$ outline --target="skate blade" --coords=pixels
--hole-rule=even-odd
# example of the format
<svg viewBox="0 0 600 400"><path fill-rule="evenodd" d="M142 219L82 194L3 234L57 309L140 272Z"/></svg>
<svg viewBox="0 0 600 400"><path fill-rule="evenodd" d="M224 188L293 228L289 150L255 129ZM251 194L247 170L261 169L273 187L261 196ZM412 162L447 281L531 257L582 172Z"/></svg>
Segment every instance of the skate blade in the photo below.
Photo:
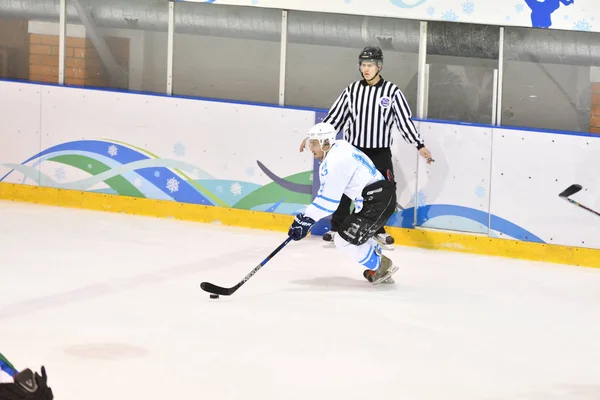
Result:
<svg viewBox="0 0 600 400"><path fill-rule="evenodd" d="M391 277L390 277L387 279L380 283L385 284L395 284L395 280ZM373 282L367 279L368 282L371 283Z"/></svg>
<svg viewBox="0 0 600 400"><path fill-rule="evenodd" d="M399 268L398 266L394 265L388 270L388 271L385 275L376 280L371 283L374 285L378 285L386 281L391 278L391 277Z"/></svg>
<svg viewBox="0 0 600 400"><path fill-rule="evenodd" d="M326 248L334 248L335 246L335 244L332 240L331 242L327 242L323 244L323 247Z"/></svg>

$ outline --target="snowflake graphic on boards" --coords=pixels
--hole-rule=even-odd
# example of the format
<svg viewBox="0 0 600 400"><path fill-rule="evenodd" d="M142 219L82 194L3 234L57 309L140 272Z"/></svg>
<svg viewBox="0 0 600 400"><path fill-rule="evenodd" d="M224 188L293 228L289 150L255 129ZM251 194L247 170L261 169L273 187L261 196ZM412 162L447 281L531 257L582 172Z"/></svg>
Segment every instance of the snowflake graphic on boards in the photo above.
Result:
<svg viewBox="0 0 600 400"><path fill-rule="evenodd" d="M113 157L115 157L118 153L118 148L114 145L110 145L108 148L108 154Z"/></svg>
<svg viewBox="0 0 600 400"><path fill-rule="evenodd" d="M412 195L411 197L410 204L417 207L421 207L425 205L426 205L427 198L425 194L421 191L416 192L418 193Z"/></svg>
<svg viewBox="0 0 600 400"><path fill-rule="evenodd" d="M178 157L180 157L185 156L186 150L184 143L180 142L178 142L173 145L173 154Z"/></svg>
<svg viewBox="0 0 600 400"><path fill-rule="evenodd" d="M236 182L232 184L230 188L230 191L233 195L237 196L241 195L243 189L241 184L238 182Z"/></svg>
<svg viewBox="0 0 600 400"><path fill-rule="evenodd" d="M474 12L475 8L475 6L473 2L471 1L467 1L462 4L462 9L465 14L471 14Z"/></svg>
<svg viewBox="0 0 600 400"><path fill-rule="evenodd" d="M167 180L166 188L172 193L177 192L179 189L179 182L178 180L174 178L171 178Z"/></svg>
<svg viewBox="0 0 600 400"><path fill-rule="evenodd" d="M223 193L224 190L222 186L218 186L216 189L218 193Z"/></svg>
<svg viewBox="0 0 600 400"><path fill-rule="evenodd" d="M515 5L515 11L518 13L520 13L524 11L524 5L522 4L519 4Z"/></svg>
<svg viewBox="0 0 600 400"><path fill-rule="evenodd" d="M160 171L155 171L154 173L154 177L159 178L160 176Z"/></svg>
<svg viewBox="0 0 600 400"><path fill-rule="evenodd" d="M314 174L310 174L309 176L309 180L310 182L314 182Z"/></svg>
<svg viewBox="0 0 600 400"><path fill-rule="evenodd" d="M57 181L63 181L66 177L66 173L63 167L60 167L56 169L54 173L54 177L55 177Z"/></svg>
<svg viewBox="0 0 600 400"><path fill-rule="evenodd" d="M480 198L485 196L486 194L486 189L482 186L477 186L475 189L475 195Z"/></svg>
<svg viewBox="0 0 600 400"><path fill-rule="evenodd" d="M90 171L92 168L92 164L88 164L87 167Z"/></svg>
<svg viewBox="0 0 600 400"><path fill-rule="evenodd" d="M573 28L574 30L583 31L591 31L592 26L587 20L583 19L580 20L575 22L574 21Z"/></svg>
<svg viewBox="0 0 600 400"><path fill-rule="evenodd" d="M459 18L457 14L452 10L448 10L441 15L441 19L447 21L457 21Z"/></svg>
<svg viewBox="0 0 600 400"><path fill-rule="evenodd" d="M428 7L426 11L429 16L433 16L435 13L435 7L429 6L431 7Z"/></svg>

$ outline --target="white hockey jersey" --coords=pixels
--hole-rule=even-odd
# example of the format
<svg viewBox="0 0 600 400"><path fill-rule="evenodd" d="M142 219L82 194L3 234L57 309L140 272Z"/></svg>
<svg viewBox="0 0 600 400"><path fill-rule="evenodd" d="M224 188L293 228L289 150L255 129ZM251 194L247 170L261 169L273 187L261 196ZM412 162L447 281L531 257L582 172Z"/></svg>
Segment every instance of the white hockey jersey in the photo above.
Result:
<svg viewBox="0 0 600 400"><path fill-rule="evenodd" d="M337 140L329 151L319 168L320 188L316 197L306 210L305 215L317 221L334 213L339 204L343 194L347 195L355 204L355 212L359 212L363 206L362 192L365 187L378 181L385 179L372 162L369 157L346 141L342 140Z"/></svg>

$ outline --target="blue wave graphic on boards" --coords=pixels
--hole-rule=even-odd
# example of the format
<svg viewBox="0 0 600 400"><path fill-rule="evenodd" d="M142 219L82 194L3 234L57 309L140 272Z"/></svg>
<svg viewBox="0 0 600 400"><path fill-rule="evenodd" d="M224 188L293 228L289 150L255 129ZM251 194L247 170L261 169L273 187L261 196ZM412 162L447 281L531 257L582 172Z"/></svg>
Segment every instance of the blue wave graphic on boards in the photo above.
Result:
<svg viewBox="0 0 600 400"><path fill-rule="evenodd" d="M540 243L545 243L545 241L533 233L522 227L505 219L492 214L490 224L487 223L490 218L490 213L467 207L445 204L434 204L418 207L417 213L417 226L424 226L429 222L437 218L446 217L458 217L473 221L485 227L489 225L491 229L514 239L524 241ZM388 222L388 226L395 226L405 228L413 228L414 216L415 209L412 207L396 213L392 216ZM448 226L436 226L437 228L455 230Z"/></svg>
<svg viewBox="0 0 600 400"><path fill-rule="evenodd" d="M13 169L0 179L2 181L16 170L43 186L59 187L67 189L73 189L84 190L98 183L110 178L130 171L134 171L154 185L165 194L174 200L180 202L208 205L215 204L188 182L165 167L174 164L185 164L175 160L153 159L144 154L123 145L97 140L82 140L64 143L48 148L19 164L4 164ZM25 165L32 161L45 156L66 151L76 151L103 157L109 156L113 160L118 162L120 166L82 181L74 182L64 185L59 185L51 178L41 173L38 169Z"/></svg>

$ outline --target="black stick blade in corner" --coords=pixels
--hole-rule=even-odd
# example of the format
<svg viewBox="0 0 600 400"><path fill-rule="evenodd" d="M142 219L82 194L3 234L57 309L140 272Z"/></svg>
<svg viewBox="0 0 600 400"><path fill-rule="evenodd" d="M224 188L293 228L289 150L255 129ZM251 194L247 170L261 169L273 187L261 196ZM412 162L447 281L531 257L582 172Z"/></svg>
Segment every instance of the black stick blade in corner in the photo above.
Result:
<svg viewBox="0 0 600 400"><path fill-rule="evenodd" d="M578 184L573 184L567 188L562 192L559 195L559 197L567 198L577 193L582 190L582 186Z"/></svg>

